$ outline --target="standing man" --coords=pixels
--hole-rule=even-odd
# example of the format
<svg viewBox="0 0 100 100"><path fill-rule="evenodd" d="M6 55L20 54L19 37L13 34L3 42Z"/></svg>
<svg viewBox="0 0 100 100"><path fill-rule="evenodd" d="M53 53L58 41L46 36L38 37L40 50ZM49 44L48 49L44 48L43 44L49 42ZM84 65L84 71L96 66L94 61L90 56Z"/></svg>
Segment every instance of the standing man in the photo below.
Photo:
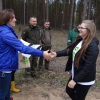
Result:
<svg viewBox="0 0 100 100"><path fill-rule="evenodd" d="M29 22L29 26L25 27L25 28L22 32L22 39L32 44L40 44L40 31L38 27L37 26L37 18L33 16L34 17L30 17ZM31 72L31 76L34 77L36 77L37 61L38 60L36 56L31 56L30 61L30 63L31 69L27 68L26 69L27 72Z"/></svg>
<svg viewBox="0 0 100 100"><path fill-rule="evenodd" d="M76 27L75 25L68 33L68 37L67 46L68 46L75 41L78 35L78 32L79 34L77 27L79 26Z"/></svg>
<svg viewBox="0 0 100 100"><path fill-rule="evenodd" d="M42 49L43 51L51 49L51 35L50 22L49 21L45 21L44 24L44 25L40 32L41 32L41 37ZM49 67L49 61L45 60L44 66L46 70L47 69L48 71ZM39 67L40 69L43 65L43 57L40 57L39 62Z"/></svg>

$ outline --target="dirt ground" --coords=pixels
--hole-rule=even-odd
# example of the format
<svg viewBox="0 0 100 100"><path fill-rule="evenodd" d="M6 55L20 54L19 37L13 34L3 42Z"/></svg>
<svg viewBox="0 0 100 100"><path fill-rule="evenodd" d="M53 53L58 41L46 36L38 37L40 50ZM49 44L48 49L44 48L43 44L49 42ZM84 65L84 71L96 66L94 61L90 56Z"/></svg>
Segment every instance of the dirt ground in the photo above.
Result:
<svg viewBox="0 0 100 100"><path fill-rule="evenodd" d="M29 75L25 75L24 73L25 73L24 69L18 70L16 74L16 87L17 87L22 90L21 91L20 93L12 93L11 95L14 99L15 100L71 100L68 96L65 91L66 84L69 77L66 76L65 70L65 66L67 59L67 57L63 57L59 58L56 58L51 61L50 62L50 67L48 71L44 69L44 68L39 71L37 71L38 78L33 78ZM65 48L66 47L67 37L67 31L63 31L53 30L52 39L52 50L56 51L57 50L61 50ZM86 100L100 100L100 65L100 54L97 61L97 76L95 85L91 88L86 98ZM21 32L20 28L16 29L16 30L20 38L20 32ZM98 31L97 37L100 39L100 35Z"/></svg>

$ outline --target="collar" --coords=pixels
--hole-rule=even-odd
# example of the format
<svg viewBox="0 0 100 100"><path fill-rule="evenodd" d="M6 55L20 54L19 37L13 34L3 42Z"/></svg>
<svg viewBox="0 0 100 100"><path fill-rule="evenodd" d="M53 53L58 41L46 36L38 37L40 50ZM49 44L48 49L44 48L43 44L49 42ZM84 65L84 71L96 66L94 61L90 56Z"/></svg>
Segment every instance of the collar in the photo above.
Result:
<svg viewBox="0 0 100 100"><path fill-rule="evenodd" d="M5 24L1 26L4 27L8 29L9 31L10 29L12 33L18 38L18 37L15 32L13 28L9 25L8 24Z"/></svg>
<svg viewBox="0 0 100 100"><path fill-rule="evenodd" d="M30 24L29 23L29 27L32 29L38 29L38 26L34 26Z"/></svg>

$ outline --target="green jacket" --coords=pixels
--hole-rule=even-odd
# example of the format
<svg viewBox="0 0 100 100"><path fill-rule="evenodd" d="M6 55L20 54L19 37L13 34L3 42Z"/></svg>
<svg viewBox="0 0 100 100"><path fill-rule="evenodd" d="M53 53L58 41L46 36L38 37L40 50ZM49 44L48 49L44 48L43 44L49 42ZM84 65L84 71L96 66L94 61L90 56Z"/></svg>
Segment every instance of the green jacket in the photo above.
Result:
<svg viewBox="0 0 100 100"><path fill-rule="evenodd" d="M67 46L68 46L73 42L74 42L76 38L78 35L78 31L76 30L70 30L68 33L68 37Z"/></svg>
<svg viewBox="0 0 100 100"><path fill-rule="evenodd" d="M32 44L40 44L40 30L37 26L35 27L31 25L30 25L26 27L25 27L22 32L22 39Z"/></svg>

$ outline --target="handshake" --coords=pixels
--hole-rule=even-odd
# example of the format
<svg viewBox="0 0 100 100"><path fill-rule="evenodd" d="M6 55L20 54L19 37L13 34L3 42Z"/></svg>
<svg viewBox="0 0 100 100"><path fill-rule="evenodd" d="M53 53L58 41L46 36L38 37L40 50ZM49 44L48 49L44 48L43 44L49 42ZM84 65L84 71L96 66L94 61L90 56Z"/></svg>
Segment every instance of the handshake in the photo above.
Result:
<svg viewBox="0 0 100 100"><path fill-rule="evenodd" d="M43 57L47 60L51 60L57 56L56 52L53 52L52 50L48 50L43 52Z"/></svg>

